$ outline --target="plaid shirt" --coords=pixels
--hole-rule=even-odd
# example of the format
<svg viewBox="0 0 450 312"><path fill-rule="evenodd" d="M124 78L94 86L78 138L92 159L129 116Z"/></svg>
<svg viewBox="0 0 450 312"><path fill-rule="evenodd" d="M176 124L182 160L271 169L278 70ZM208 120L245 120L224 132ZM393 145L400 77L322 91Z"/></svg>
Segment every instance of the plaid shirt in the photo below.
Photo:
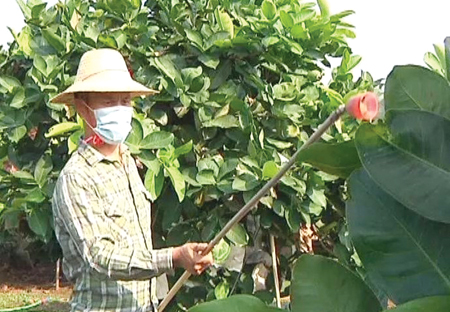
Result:
<svg viewBox="0 0 450 312"><path fill-rule="evenodd" d="M63 270L66 277L75 282L71 305L73 311L151 311L156 300L154 276L172 270L172 248L152 250L151 226L150 195L143 185L134 161L126 147L121 145L122 162L109 160L94 148L83 142L72 156L62 171L57 182L53 198L53 209L56 235L63 251Z"/></svg>

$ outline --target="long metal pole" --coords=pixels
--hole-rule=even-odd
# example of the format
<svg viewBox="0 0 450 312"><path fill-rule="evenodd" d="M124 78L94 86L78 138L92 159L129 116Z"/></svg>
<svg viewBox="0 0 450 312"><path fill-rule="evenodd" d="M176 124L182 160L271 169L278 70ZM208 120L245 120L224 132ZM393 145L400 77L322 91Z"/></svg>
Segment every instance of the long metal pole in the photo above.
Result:
<svg viewBox="0 0 450 312"><path fill-rule="evenodd" d="M255 207L263 196L274 186L275 186L284 175L293 165L300 152L308 147L317 140L343 115L346 110L345 105L341 105L338 109L333 112L326 120L294 154L289 160L272 179L267 182L251 199L248 203L241 208L236 214L224 227L208 245L204 252L205 254L209 253L220 240L225 237L229 230L251 211L251 209ZM162 312L175 295L188 279L191 275L187 270L184 273L174 285L158 307L158 311Z"/></svg>

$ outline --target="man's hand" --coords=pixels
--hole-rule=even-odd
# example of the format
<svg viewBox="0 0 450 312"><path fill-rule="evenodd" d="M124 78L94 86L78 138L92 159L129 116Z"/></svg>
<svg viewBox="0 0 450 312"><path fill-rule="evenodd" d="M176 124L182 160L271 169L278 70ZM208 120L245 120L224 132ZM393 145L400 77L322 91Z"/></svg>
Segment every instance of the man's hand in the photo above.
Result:
<svg viewBox="0 0 450 312"><path fill-rule="evenodd" d="M192 274L197 275L201 274L204 270L213 264L213 258L211 252L203 256L203 251L207 248L208 244L204 243L187 243L183 245L175 248L174 247L172 256L174 265L177 267L182 267L188 271Z"/></svg>

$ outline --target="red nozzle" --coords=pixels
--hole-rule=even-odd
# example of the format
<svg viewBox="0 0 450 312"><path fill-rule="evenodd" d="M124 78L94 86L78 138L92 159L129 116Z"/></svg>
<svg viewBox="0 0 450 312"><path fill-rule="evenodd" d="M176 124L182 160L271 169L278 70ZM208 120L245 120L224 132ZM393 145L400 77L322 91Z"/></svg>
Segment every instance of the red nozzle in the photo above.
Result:
<svg viewBox="0 0 450 312"><path fill-rule="evenodd" d="M346 106L347 112L352 116L357 119L369 121L372 121L378 117L380 108L380 104L376 95L372 92L366 92L357 95L351 98Z"/></svg>

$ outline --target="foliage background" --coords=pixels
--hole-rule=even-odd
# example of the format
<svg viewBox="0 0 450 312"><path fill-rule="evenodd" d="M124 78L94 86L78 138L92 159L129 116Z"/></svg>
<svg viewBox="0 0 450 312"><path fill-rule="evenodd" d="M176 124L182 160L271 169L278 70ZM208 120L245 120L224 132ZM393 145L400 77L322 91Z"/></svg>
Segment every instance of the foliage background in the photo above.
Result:
<svg viewBox="0 0 450 312"><path fill-rule="evenodd" d="M82 124L71 107L51 104L48 100L73 82L80 56L91 48L110 47L120 50L128 62L130 71L136 80L159 91L159 95L135 100L133 130L126 142L140 166L142 177L153 198L153 226L156 247L172 246L189 241L209 241L221 227L277 170L331 112L353 94L378 86L366 72L356 82L351 72L361 58L352 54L346 39L354 37L352 27L343 20L351 11L330 16L326 2L311 3L291 1L176 1L70 0L50 8L38 0L18 1L27 23L7 50L2 50L0 60L0 155L3 165L0 175L0 216L2 248L14 249L30 263L41 254L55 258L60 255L53 232L50 201L55 180L82 135ZM302 156L301 160L325 170L327 174L302 163L283 178L280 184L263 199L255 211L230 233L214 252L220 266L197 278L177 297L178 307L188 307L200 300L226 297L238 293L254 293L267 302L273 302L274 295L271 275L266 278L266 290L257 291L252 274L268 265L268 233L275 234L277 241L284 296L289 293L292 263L303 252L313 252L337 258L348 267L363 270L349 240L344 217L345 179L359 163L351 140L359 124L346 118L324 136L324 141L335 145L317 145ZM330 57L341 58L341 66L332 70L332 82L325 86L321 79Z"/></svg>

